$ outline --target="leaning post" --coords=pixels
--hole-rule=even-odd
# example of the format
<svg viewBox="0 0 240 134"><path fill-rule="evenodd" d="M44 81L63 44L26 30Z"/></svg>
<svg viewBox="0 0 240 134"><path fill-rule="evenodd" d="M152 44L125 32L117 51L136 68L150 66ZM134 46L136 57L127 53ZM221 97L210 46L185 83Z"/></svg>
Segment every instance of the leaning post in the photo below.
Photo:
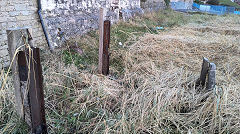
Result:
<svg viewBox="0 0 240 134"><path fill-rule="evenodd" d="M10 58L11 68L12 70L13 82L15 93L15 104L16 110L19 115L22 119L25 119L24 106L23 101L24 103L24 92L26 91L21 90L21 88L19 74L18 70L19 70L17 62L17 50L20 50L20 47L24 45L24 42L22 37L27 35L27 31L26 28L21 28L16 29L11 29L7 30L8 45Z"/></svg>
<svg viewBox="0 0 240 134"><path fill-rule="evenodd" d="M40 60L40 52L39 48L33 48L33 40L30 32L28 28L23 28L21 29L15 29L7 30L8 38L8 44L11 61L11 67L12 71L13 81L15 92L16 110L20 117L31 127L32 133L37 134L47 134L47 128L45 116L44 100L43 85L43 81L42 70Z"/></svg>

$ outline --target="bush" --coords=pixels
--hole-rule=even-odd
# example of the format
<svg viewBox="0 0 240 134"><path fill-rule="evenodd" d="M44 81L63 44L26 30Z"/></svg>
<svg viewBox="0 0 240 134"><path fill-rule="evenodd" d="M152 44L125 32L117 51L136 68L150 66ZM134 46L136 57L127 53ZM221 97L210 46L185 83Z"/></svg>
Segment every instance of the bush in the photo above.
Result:
<svg viewBox="0 0 240 134"><path fill-rule="evenodd" d="M208 0L207 3L208 4L215 5L219 5L219 0Z"/></svg>
<svg viewBox="0 0 240 134"><path fill-rule="evenodd" d="M167 8L169 8L170 0L164 0L165 4L166 4Z"/></svg>
<svg viewBox="0 0 240 134"><path fill-rule="evenodd" d="M195 3L203 5L201 4L205 4L201 1L199 0L194 0Z"/></svg>

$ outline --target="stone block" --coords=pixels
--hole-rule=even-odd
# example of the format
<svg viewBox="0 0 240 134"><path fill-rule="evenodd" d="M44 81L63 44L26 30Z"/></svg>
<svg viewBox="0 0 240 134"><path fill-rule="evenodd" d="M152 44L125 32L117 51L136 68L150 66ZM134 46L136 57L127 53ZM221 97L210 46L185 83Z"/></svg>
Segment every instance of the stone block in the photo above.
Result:
<svg viewBox="0 0 240 134"><path fill-rule="evenodd" d="M8 67L10 65L10 61L8 60L9 61L4 61L4 65L3 63L4 67Z"/></svg>
<svg viewBox="0 0 240 134"><path fill-rule="evenodd" d="M12 16L17 16L21 13L18 11L11 11L10 13L9 11L9 16L14 17Z"/></svg>
<svg viewBox="0 0 240 134"><path fill-rule="evenodd" d="M0 0L0 4L2 7L7 5L7 0ZM2 11L2 10L1 9L1 11Z"/></svg>
<svg viewBox="0 0 240 134"><path fill-rule="evenodd" d="M27 8L26 4L15 4L14 7L15 5L15 10L18 11L23 11L27 10Z"/></svg>
<svg viewBox="0 0 240 134"><path fill-rule="evenodd" d="M6 12L1 12L1 9L0 11L0 17L4 17L8 15L8 13Z"/></svg>
<svg viewBox="0 0 240 134"><path fill-rule="evenodd" d="M28 16L18 15L20 16L16 16L17 21L21 21L33 19L32 18Z"/></svg>
<svg viewBox="0 0 240 134"><path fill-rule="evenodd" d="M16 17L7 17L7 22L12 22L17 21Z"/></svg>
<svg viewBox="0 0 240 134"><path fill-rule="evenodd" d="M18 27L18 23L17 25L16 22L10 22L6 23L8 28L11 28Z"/></svg>
<svg viewBox="0 0 240 134"><path fill-rule="evenodd" d="M0 24L2 22L6 22L7 21L7 17L0 17Z"/></svg>
<svg viewBox="0 0 240 134"><path fill-rule="evenodd" d="M7 50L8 48L9 47L5 44L6 45L0 46L0 50Z"/></svg>
<svg viewBox="0 0 240 134"><path fill-rule="evenodd" d="M23 11L21 11L20 14L25 16L30 15L30 12L27 10Z"/></svg>
<svg viewBox="0 0 240 134"><path fill-rule="evenodd" d="M14 11L15 7L13 6L6 6L5 9L5 11L9 12L10 11Z"/></svg>
<svg viewBox="0 0 240 134"><path fill-rule="evenodd" d="M1 42L7 40L7 34L4 34L0 35L0 40ZM1 49L1 48L0 47L0 49Z"/></svg>
<svg viewBox="0 0 240 134"><path fill-rule="evenodd" d="M0 53L1 57L4 57L8 55L9 54L7 49L2 49L1 51L0 49Z"/></svg>
<svg viewBox="0 0 240 134"><path fill-rule="evenodd" d="M37 7L33 6L31 6L27 8L29 9L27 10L32 11L37 11Z"/></svg>

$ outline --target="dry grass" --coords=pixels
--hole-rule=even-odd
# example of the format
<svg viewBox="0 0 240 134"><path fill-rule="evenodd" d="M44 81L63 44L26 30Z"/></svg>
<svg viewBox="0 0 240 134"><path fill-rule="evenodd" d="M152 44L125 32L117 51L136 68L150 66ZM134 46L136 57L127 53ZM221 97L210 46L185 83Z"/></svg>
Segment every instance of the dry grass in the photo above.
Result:
<svg viewBox="0 0 240 134"><path fill-rule="evenodd" d="M164 31L160 31L156 34L147 33L143 36L139 38L132 33L126 32L129 36L129 40L124 43L123 48L112 46L111 59L121 59L121 65L125 70L120 74L114 65L110 67L111 75L106 77L96 74L97 65L93 64L87 66L87 69L79 70L78 66L65 64L62 55L52 55L44 52L42 64L44 72L45 96L45 102L48 127L50 133L123 133L127 134L132 133L202 133L240 133L240 78L239 74L240 70L240 49L239 34L240 19L233 16L213 16L215 18L199 24L199 15L187 16L196 20L190 20L188 24L170 28L166 27ZM201 89L195 87L194 82L199 76L202 59L203 55L208 58L217 65L217 88L213 91L208 91ZM13 96L10 77L7 85L1 92L0 96L3 101L0 104L1 111L5 109L14 112L12 98L7 96ZM7 120L0 125L1 131L7 133L11 132L10 125L13 129L17 127L17 120L12 119L16 115L6 112L0 112L0 118ZM90 41L91 47L97 47L95 40L86 39L83 44ZM211 16L201 15L205 18L212 18ZM154 21L154 16L147 17ZM129 41L134 42L132 45Z"/></svg>

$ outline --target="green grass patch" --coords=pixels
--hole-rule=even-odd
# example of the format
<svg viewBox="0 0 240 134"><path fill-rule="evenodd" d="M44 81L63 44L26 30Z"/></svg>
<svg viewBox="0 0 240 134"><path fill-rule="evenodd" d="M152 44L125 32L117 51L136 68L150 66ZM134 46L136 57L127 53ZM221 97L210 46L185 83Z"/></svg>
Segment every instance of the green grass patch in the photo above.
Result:
<svg viewBox="0 0 240 134"><path fill-rule="evenodd" d="M230 0L210 0L206 3L213 5L218 5L229 6L234 7L238 9L240 9L240 5L236 4L238 3L233 2Z"/></svg>
<svg viewBox="0 0 240 134"><path fill-rule="evenodd" d="M96 47L91 47L87 45L83 45L86 47L82 48L81 46L78 47L82 49L83 53L81 56L76 50L75 50L71 48L67 49L62 52L65 64L69 65L70 64L74 64L80 68L78 69L86 69L88 66L93 65L97 65L98 61L98 48Z"/></svg>
<svg viewBox="0 0 240 134"><path fill-rule="evenodd" d="M219 0L219 5L231 6L237 8L239 8L240 10L240 5L239 5L236 3L229 0Z"/></svg>

